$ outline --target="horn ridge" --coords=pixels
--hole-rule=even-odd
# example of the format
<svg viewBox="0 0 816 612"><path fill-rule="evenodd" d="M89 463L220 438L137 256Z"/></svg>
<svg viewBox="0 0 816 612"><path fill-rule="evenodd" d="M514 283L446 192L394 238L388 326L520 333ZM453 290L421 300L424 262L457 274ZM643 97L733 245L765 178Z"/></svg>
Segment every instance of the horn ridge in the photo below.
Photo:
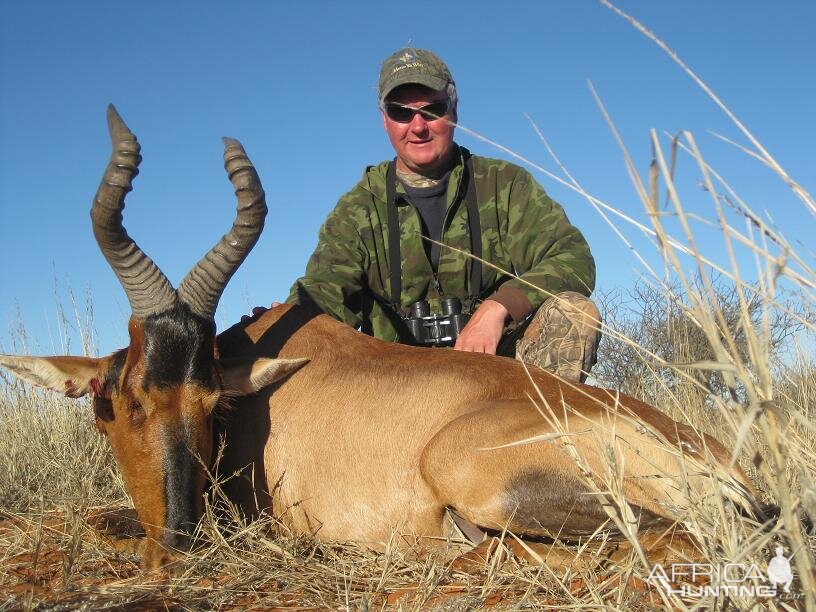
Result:
<svg viewBox="0 0 816 612"><path fill-rule="evenodd" d="M239 141L231 138L224 138L225 149L224 154L225 169L234 189L237 200L237 213L231 229L189 272L179 286L177 295L196 314L204 318L213 319L218 302L228 282L254 246L262 232L267 211L264 192L255 169Z"/></svg>
<svg viewBox="0 0 816 612"><path fill-rule="evenodd" d="M107 115L108 125L112 146L111 156L92 204L91 213L93 232L101 251L118 278L128 298L134 318L143 319L150 315L169 309L177 302L176 294L171 284L155 263L144 253L127 233L122 223L126 194L132 190L132 181L138 174L138 166L141 161L140 146L135 136L123 121L113 105L109 105Z"/></svg>

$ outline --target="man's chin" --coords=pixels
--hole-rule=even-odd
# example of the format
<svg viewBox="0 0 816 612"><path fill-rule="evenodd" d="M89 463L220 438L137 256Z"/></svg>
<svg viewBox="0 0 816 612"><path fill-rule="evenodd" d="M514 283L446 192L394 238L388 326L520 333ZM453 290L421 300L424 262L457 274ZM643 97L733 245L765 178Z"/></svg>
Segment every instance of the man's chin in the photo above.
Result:
<svg viewBox="0 0 816 612"><path fill-rule="evenodd" d="M435 155L429 155L423 156L412 157L408 160L411 164L406 164L415 172L425 175L439 171L444 164L443 159Z"/></svg>
<svg viewBox="0 0 816 612"><path fill-rule="evenodd" d="M435 178L442 175L449 170L453 163L454 158L445 154L430 150L424 151L415 149L411 150L409 144L409 149L404 152L409 154L402 157L402 161L405 167L411 171L424 176Z"/></svg>

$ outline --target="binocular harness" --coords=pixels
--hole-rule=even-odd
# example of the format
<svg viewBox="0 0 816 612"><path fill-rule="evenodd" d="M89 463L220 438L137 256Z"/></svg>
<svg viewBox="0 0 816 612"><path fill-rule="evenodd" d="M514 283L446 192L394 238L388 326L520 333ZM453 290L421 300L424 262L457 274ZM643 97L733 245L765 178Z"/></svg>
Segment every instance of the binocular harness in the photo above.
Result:
<svg viewBox="0 0 816 612"><path fill-rule="evenodd" d="M400 315L405 323L414 343L420 346L452 346L471 317L472 312L462 312L461 300L457 297L450 297L442 300L442 314L431 313L428 301L423 300L412 303L410 316ZM467 209L471 251L474 257L470 272L470 308L474 308L479 300L481 289L481 259L482 252L480 219L476 196L475 180L472 161L469 155L464 159L466 171L463 175L464 198ZM386 300L396 313L400 313L400 298L402 290L399 220L396 205L396 161L391 161L388 166L386 180L389 233L388 256L390 263L391 298Z"/></svg>

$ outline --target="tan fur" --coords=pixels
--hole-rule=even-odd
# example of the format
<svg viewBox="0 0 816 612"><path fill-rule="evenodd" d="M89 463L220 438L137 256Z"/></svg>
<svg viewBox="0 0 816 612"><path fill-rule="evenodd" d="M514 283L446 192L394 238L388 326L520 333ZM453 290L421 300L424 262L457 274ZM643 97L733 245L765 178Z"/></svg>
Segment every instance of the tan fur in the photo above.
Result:
<svg viewBox="0 0 816 612"><path fill-rule="evenodd" d="M361 334L324 315L309 318L301 308L277 307L248 325L232 328L218 338L223 356L308 358L310 362L274 389L239 401L229 427L225 472L255 460L261 483L274 493L272 501L295 531L310 532L325 540L353 540L382 547L395 530L427 536L444 536L444 508L453 507L468 520L487 529L509 528L541 537L549 531L516 524L507 507L508 490L526 474L551 481L553 507L540 510L551 517L551 528L568 538L591 534L606 518L583 482L581 471L564 447L564 435L551 440L494 450L482 450L566 429L575 448L599 482L610 470L604 448L611 443L624 476L621 487L628 502L639 510L642 529L660 525L661 529L681 518L687 499L682 485L687 459L702 458L706 451L723 464L729 454L719 443L675 422L638 400L600 389L567 383L537 369L528 375L521 363L506 358L387 344ZM723 467L723 473L749 492L751 487L740 469ZM545 414L552 410L561 424L554 428L529 399L534 397ZM249 501L249 487L238 483L233 492ZM693 474L688 480L696 489L707 476ZM678 452L677 442L683 443L685 453Z"/></svg>

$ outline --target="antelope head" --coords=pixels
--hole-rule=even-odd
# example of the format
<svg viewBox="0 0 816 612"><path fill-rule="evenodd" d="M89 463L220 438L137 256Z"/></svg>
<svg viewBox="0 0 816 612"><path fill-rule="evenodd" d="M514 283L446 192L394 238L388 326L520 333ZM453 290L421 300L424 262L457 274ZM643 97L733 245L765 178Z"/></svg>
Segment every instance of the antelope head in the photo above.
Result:
<svg viewBox="0 0 816 612"><path fill-rule="evenodd" d="M267 209L258 175L239 142L225 137L225 167L238 199L237 215L231 230L198 262L175 289L155 263L132 240L121 223L125 197L141 162L139 143L112 106L108 107L108 125L114 149L91 208L93 231L100 248L124 288L132 310L128 326L130 345L105 358L0 356L0 364L27 381L75 398L91 394L97 429L109 438L113 452L148 538L142 564L156 568L172 559L174 550L189 550L193 530L202 513L206 470L213 457L213 411L225 396L253 393L301 366L305 360L262 359L253 363L221 364L217 350L214 313L226 284L259 238Z"/></svg>

